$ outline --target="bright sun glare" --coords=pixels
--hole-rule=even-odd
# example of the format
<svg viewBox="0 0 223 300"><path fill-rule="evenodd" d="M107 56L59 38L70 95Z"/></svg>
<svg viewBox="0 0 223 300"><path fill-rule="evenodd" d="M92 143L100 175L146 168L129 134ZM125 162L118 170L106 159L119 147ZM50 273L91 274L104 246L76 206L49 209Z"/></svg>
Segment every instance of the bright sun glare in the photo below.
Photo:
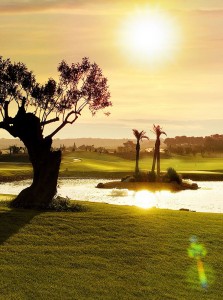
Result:
<svg viewBox="0 0 223 300"><path fill-rule="evenodd" d="M178 46L179 40L178 25L174 22L174 18L160 10L156 9L146 9L144 10L138 11L130 15L123 21L123 25L121 29L121 41L123 49L125 49L125 53L131 53L134 59L140 60L144 63L159 63L164 60L167 60L172 58Z"/></svg>
<svg viewBox="0 0 223 300"><path fill-rule="evenodd" d="M148 192L150 191L143 190L135 193L135 205L142 208L150 208L155 206L156 204L156 199L154 193Z"/></svg>

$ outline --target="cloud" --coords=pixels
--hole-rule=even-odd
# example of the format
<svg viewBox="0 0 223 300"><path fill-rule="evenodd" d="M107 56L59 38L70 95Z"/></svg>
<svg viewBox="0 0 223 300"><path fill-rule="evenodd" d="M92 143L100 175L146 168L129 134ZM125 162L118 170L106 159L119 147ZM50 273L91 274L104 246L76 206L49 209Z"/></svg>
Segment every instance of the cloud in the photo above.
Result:
<svg viewBox="0 0 223 300"><path fill-rule="evenodd" d="M83 5L83 1L77 0L73 1L69 0L21 0L10 0L12 1L5 0L1 0L0 7L1 13L11 13L28 12L45 11L53 9L61 9L61 8L65 9L74 8L78 8L82 6Z"/></svg>
<svg viewBox="0 0 223 300"><path fill-rule="evenodd" d="M109 13L108 7L115 9L134 7L138 7L141 5L148 5L148 0L105 0L107 1L101 0L94 1L90 0L1 0L0 5L0 13L13 13L36 12L53 10L64 9L81 9L88 10L88 12L92 12L92 8L96 9L101 10L105 13ZM176 9L185 10L190 9L194 10L199 9L208 11L215 10L223 9L223 5L222 1L214 0L199 0L201 1L187 0L186 4L184 0L172 0L171 3L167 3L165 0L161 1L154 0L150 0L149 5L153 5L169 9Z"/></svg>
<svg viewBox="0 0 223 300"><path fill-rule="evenodd" d="M160 124L167 133L168 137L179 136L184 136L182 135L191 136L201 136L215 134L217 133L222 134L221 130L223 123L223 119L206 119L190 120L188 123L188 120L158 119L151 119L120 119L117 121L120 125L120 128L124 127L132 128L134 127L145 130L149 133L152 128L152 124Z"/></svg>
<svg viewBox="0 0 223 300"><path fill-rule="evenodd" d="M151 118L145 119L126 119L122 118L124 119L119 119L118 122L122 123L126 123L133 122L141 124L147 124L149 123L153 124L157 124L157 122L161 124L172 124L182 126L188 125L188 120L178 120L160 119L149 119ZM207 123L222 127L223 121L223 119L197 119L199 120L190 121L190 123L197 123L202 124L202 125Z"/></svg>
<svg viewBox="0 0 223 300"><path fill-rule="evenodd" d="M107 0L106 2L103 0L92 1L88 0L32 0L1 0L0 5L0 9L1 13L11 13L34 12L45 11L56 10L83 9L86 11L90 11L95 14L98 11L91 11L92 9L97 7L98 9L103 8L111 4L115 7L118 3L119 6L120 2L118 0L115 4L115 1Z"/></svg>

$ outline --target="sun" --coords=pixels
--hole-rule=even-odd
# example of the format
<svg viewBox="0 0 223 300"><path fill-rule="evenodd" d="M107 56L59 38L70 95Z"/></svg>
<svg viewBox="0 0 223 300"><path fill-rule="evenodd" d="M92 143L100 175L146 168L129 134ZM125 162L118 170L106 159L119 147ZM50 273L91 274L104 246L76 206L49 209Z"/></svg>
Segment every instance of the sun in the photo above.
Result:
<svg viewBox="0 0 223 300"><path fill-rule="evenodd" d="M160 10L156 9L146 9L135 12L131 14L124 20L120 30L121 34L120 35L122 47L127 55L132 57L132 58L140 60L144 63L158 63L164 60L171 59L175 53L179 45L179 27L174 20L170 15Z"/></svg>

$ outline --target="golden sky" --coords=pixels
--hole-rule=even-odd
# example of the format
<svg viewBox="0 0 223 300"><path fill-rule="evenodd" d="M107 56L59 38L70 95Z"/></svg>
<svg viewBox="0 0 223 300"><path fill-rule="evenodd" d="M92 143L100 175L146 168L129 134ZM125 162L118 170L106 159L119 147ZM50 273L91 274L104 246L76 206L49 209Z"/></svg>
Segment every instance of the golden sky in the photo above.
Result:
<svg viewBox="0 0 223 300"><path fill-rule="evenodd" d="M102 69L104 75L108 78L113 106L110 110L111 114L108 118L99 112L94 118L87 110L74 125L68 126L55 137L62 138L89 137L132 138L132 128L146 131L149 136L153 138L150 132L153 123L161 125L169 137L178 135L203 136L218 133L222 134L223 88L223 0L182 0L144 1L124 0L116 1L108 0L86 1L76 0L17 0L11 1L1 0L0 5L1 22L0 27L0 42L1 48L0 55L13 61L22 61L35 73L40 82L44 82L50 77L56 77L58 63L64 59L70 63L79 61L86 56L97 63ZM178 33L178 38L173 53L164 60L154 64L144 63L143 58L131 55L131 45L124 47L121 32L126 18L140 11L144 11L153 8L163 12L171 18ZM2 130L0 137L9 137Z"/></svg>

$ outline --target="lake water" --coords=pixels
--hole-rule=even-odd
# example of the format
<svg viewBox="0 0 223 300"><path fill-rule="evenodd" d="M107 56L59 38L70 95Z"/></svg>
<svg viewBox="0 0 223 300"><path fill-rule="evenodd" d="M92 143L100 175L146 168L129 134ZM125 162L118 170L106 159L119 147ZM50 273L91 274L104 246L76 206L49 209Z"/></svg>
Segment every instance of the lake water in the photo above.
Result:
<svg viewBox="0 0 223 300"><path fill-rule="evenodd" d="M223 182L198 182L199 190L189 190L173 193L166 191L152 193L145 191L135 192L124 189L120 190L112 189L99 189L95 186L100 182L105 182L109 180L97 179L60 179L58 183L58 194L64 197L68 197L71 199L86 201L101 202L110 204L125 205L134 205L145 208L153 207L162 208L166 208L176 210L183 208L199 212L206 212L223 213ZM23 189L31 184L31 180L24 180L24 181L5 183L0 183L0 194L18 194Z"/></svg>

